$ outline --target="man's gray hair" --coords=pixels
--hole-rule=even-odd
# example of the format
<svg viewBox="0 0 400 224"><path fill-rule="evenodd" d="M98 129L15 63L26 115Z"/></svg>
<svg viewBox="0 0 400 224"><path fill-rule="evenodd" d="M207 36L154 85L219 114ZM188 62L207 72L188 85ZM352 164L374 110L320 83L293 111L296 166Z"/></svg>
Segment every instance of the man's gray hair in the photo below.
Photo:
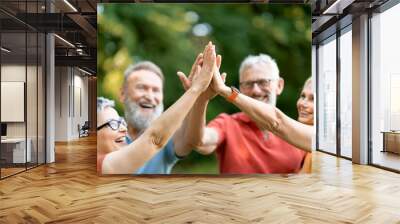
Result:
<svg viewBox="0 0 400 224"><path fill-rule="evenodd" d="M266 54L260 54L258 55L250 55L245 58L242 62L240 66L239 73L240 77L242 75L244 71L256 65L267 65L271 70L272 76L275 77L279 78L279 70L276 61L268 55Z"/></svg>
<svg viewBox="0 0 400 224"><path fill-rule="evenodd" d="M112 109L115 105L115 102L112 100L102 97L97 97L97 113L98 113L102 111L107 107L112 107Z"/></svg>
<svg viewBox="0 0 400 224"><path fill-rule="evenodd" d="M132 73L136 71L143 70L150 71L154 73L160 77L162 81L163 84L164 82L164 76L159 66L150 61L144 61L128 66L124 73L124 87L126 84L127 80Z"/></svg>

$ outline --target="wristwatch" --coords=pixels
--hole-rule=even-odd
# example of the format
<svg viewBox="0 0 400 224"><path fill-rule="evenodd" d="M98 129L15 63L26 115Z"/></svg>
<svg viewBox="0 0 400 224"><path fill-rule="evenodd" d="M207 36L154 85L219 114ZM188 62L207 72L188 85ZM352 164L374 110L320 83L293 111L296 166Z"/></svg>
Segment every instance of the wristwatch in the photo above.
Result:
<svg viewBox="0 0 400 224"><path fill-rule="evenodd" d="M232 92L231 91L231 95L226 98L229 102L231 102L235 101L235 100L239 94L240 92L238 89L233 86L230 87Z"/></svg>

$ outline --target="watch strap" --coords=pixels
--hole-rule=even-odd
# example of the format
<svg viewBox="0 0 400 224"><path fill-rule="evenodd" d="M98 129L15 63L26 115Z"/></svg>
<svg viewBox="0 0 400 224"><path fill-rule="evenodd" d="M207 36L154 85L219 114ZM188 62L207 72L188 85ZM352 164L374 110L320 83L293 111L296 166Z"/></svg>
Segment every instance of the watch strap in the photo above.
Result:
<svg viewBox="0 0 400 224"><path fill-rule="evenodd" d="M231 95L227 97L227 100L230 102L234 102L238 95L239 95L240 91L236 88L232 86L230 87L232 92L231 91Z"/></svg>

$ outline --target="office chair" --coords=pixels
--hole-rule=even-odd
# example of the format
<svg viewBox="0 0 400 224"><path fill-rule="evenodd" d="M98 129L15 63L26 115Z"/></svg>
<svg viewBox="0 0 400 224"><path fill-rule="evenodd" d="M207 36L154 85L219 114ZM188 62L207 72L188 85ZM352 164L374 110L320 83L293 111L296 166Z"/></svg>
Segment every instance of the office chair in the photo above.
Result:
<svg viewBox="0 0 400 224"><path fill-rule="evenodd" d="M87 137L89 135L89 131L90 127L89 121L85 121L85 122L82 126L81 128L79 124L78 123L79 138L82 137Z"/></svg>

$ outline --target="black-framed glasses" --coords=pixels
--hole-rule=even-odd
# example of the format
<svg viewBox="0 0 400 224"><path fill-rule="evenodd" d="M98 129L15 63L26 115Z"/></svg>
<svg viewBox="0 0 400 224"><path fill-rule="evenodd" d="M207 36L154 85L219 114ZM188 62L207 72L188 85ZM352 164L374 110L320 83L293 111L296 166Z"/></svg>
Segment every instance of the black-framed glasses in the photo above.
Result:
<svg viewBox="0 0 400 224"><path fill-rule="evenodd" d="M125 126L126 128L127 126L127 125L124 119L122 118L118 119L120 120L114 119L112 119L101 125L97 127L97 131L107 126L108 126L113 130L115 131L119 130L121 125Z"/></svg>
<svg viewBox="0 0 400 224"><path fill-rule="evenodd" d="M252 89L255 83L256 84L260 87L260 88L265 89L269 87L270 87L272 81L276 81L278 79L257 79L259 80L248 81L240 82L240 86L245 89Z"/></svg>

